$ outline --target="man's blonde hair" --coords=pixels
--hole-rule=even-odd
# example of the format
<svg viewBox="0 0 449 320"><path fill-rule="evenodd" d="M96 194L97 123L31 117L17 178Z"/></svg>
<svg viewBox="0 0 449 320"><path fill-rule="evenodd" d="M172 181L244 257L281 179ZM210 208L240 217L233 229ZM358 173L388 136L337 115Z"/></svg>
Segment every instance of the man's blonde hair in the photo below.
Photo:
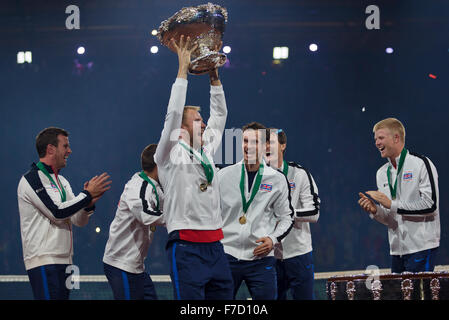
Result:
<svg viewBox="0 0 449 320"><path fill-rule="evenodd" d="M397 133L399 136L402 142L405 142L405 129L403 125L398 119L394 118L387 118L385 119L380 121L374 125L373 130L374 134L377 130L386 128L390 130L392 134L393 134Z"/></svg>
<svg viewBox="0 0 449 320"><path fill-rule="evenodd" d="M185 106L183 110L182 123L184 123L185 118L188 111L191 110L197 111L200 112L201 110L202 109L198 106Z"/></svg>

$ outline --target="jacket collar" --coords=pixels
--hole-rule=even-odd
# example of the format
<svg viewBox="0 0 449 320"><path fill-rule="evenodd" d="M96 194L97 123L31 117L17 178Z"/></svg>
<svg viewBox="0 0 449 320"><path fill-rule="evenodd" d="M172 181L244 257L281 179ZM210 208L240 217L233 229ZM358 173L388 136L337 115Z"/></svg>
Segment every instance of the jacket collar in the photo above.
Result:
<svg viewBox="0 0 449 320"><path fill-rule="evenodd" d="M43 162L41 162L47 170L49 174L55 174L52 167L48 165ZM36 169L37 171L38 169L36 163L33 162L31 166L31 167Z"/></svg>
<svg viewBox="0 0 449 320"><path fill-rule="evenodd" d="M260 160L260 165L263 164L265 168L268 166L265 161L266 160L262 158L261 162ZM238 165L242 164L245 164L244 159L243 159L236 164L240 164ZM245 170L246 173L247 171L247 170L246 166L244 166Z"/></svg>
<svg viewBox="0 0 449 320"><path fill-rule="evenodd" d="M400 155L401 157L402 149L401 152L395 159L396 163L396 169L393 165L390 159L391 158L387 158L390 165L396 170L398 165L399 165ZM407 150L407 153L405 157L406 159L409 153ZM405 162L405 159L404 160Z"/></svg>

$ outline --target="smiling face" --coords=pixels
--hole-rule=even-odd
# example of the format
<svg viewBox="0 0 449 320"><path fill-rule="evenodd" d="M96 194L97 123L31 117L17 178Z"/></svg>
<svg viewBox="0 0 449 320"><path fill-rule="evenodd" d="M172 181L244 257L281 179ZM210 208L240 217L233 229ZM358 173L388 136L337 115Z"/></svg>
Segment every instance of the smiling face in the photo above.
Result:
<svg viewBox="0 0 449 320"><path fill-rule="evenodd" d="M393 133L390 129L386 128L382 128L375 131L374 136L376 148L379 150L382 158L386 158L395 159L399 155L403 148L403 144L398 133Z"/></svg>
<svg viewBox="0 0 449 320"><path fill-rule="evenodd" d="M250 164L257 164L260 160L264 151L264 141L265 139L262 134L265 129L257 130L252 129L248 129L243 132L243 145L242 143L243 151L243 155L245 163Z"/></svg>
<svg viewBox="0 0 449 320"><path fill-rule="evenodd" d="M48 150L53 154L54 160L54 165L57 170L64 168L67 164L67 160L68 156L72 153L72 151L70 147L68 137L62 135L58 135L58 144L56 147L52 145L47 146L51 149Z"/></svg>
<svg viewBox="0 0 449 320"><path fill-rule="evenodd" d="M192 109L187 109L184 114L182 123L181 128L185 130L189 135L189 137L186 137L192 146L200 147L203 143L202 138L206 126L198 110Z"/></svg>
<svg viewBox="0 0 449 320"><path fill-rule="evenodd" d="M279 143L279 140L278 135L275 131L270 133L270 138L267 143L266 148L266 153L265 157L268 164L273 167L278 168L280 168L282 164L284 151L286 148L286 144L283 144Z"/></svg>

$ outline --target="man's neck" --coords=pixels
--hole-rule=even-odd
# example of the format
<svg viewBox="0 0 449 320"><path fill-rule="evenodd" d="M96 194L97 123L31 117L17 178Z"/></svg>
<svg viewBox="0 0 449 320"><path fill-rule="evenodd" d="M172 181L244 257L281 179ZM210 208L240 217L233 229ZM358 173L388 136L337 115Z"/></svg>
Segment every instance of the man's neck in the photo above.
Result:
<svg viewBox="0 0 449 320"><path fill-rule="evenodd" d="M397 165L396 158L398 158L399 157L404 147L403 145L399 150L400 151L397 151L393 157L390 157L390 160L395 169L396 169L398 164Z"/></svg>
<svg viewBox="0 0 449 320"><path fill-rule="evenodd" d="M155 171L154 170L150 172L144 170L144 172L146 175L159 183L158 177Z"/></svg>
<svg viewBox="0 0 449 320"><path fill-rule="evenodd" d="M201 143L195 143L189 139L186 138L182 136L180 136L181 140L187 145L193 149L197 150L201 149L202 146Z"/></svg>
<svg viewBox="0 0 449 320"><path fill-rule="evenodd" d="M278 159L278 164L277 168L282 168L282 167L284 160L282 154Z"/></svg>
<svg viewBox="0 0 449 320"><path fill-rule="evenodd" d="M259 161L255 162L257 163L251 164L245 161L245 166L247 171L249 172L253 172L258 170L260 165L260 162Z"/></svg>
<svg viewBox="0 0 449 320"><path fill-rule="evenodd" d="M48 166L50 166L55 174L58 174L60 169L56 168L54 159L49 158L47 157L43 157L45 158L41 158L38 160Z"/></svg>

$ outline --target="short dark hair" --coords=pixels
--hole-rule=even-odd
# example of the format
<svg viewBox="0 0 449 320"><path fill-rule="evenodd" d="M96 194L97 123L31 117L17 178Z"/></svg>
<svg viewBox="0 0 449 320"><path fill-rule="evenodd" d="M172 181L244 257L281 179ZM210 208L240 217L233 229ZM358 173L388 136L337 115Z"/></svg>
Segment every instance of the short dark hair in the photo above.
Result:
<svg viewBox="0 0 449 320"><path fill-rule="evenodd" d="M273 133L277 134L279 144L286 144L287 142L287 137L285 131L282 129L274 128L272 127L267 129L267 139L266 137L267 143L270 141L271 133ZM284 155L286 150L286 149L284 149L283 152Z"/></svg>
<svg viewBox="0 0 449 320"><path fill-rule="evenodd" d="M47 146L50 144L56 147L58 146L58 135L62 135L68 138L69 134L66 130L60 128L54 127L50 127L43 129L36 137L36 149L40 158L42 158L46 156Z"/></svg>
<svg viewBox="0 0 449 320"><path fill-rule="evenodd" d="M142 152L141 155L141 165L143 170L149 172L151 172L156 166L156 164L154 160L154 155L156 151L157 145L158 144L151 144L147 146L146 146Z"/></svg>
<svg viewBox="0 0 449 320"><path fill-rule="evenodd" d="M287 137L285 131L282 129L272 127L267 129L267 141L269 141L271 132L272 133L276 133L277 135L279 144L286 144L287 142Z"/></svg>
<svg viewBox="0 0 449 320"><path fill-rule="evenodd" d="M252 122L247 124L242 127L242 132L246 131L247 130L251 129L255 130L266 129L266 128L263 124L256 122Z"/></svg>

